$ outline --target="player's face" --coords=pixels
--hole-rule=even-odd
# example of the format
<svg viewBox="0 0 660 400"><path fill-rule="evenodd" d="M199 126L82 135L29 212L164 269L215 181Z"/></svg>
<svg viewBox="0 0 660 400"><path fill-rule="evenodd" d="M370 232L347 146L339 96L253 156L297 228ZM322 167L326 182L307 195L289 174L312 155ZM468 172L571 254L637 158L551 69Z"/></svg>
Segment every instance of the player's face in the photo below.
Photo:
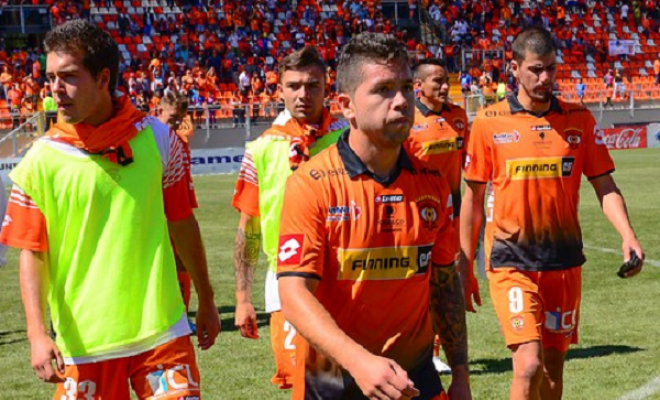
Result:
<svg viewBox="0 0 660 400"><path fill-rule="evenodd" d="M512 63L514 75L518 78L519 84L521 88L532 101L538 103L546 103L550 101L554 84L556 79L556 53L552 52L545 55L540 55L527 51L524 60L519 64L514 60Z"/></svg>
<svg viewBox="0 0 660 400"><path fill-rule="evenodd" d="M445 68L437 65L428 65L423 67L427 75L424 79L419 81L421 93L422 96L431 100L434 102L448 102L449 88L450 90L449 77Z"/></svg>
<svg viewBox="0 0 660 400"><path fill-rule="evenodd" d="M313 66L297 70L288 70L281 76L280 87L286 108L291 114L295 118L300 122L316 124L321 122L325 92L325 71L318 67Z"/></svg>
<svg viewBox="0 0 660 400"><path fill-rule="evenodd" d="M54 99L57 103L58 111L65 122L69 124L85 123L96 126L103 123L108 110L102 110L104 104L101 99L108 89L110 71L106 67L95 79L83 64L83 56L77 53L51 52L47 54L46 76L50 82Z"/></svg>
<svg viewBox="0 0 660 400"><path fill-rule="evenodd" d="M362 80L355 90L347 109L343 114L374 142L386 147L398 147L407 139L410 128L414 121L414 95L412 75L408 65L401 63L386 65L372 63L362 66Z"/></svg>
<svg viewBox="0 0 660 400"><path fill-rule="evenodd" d="M158 119L162 122L168 125L174 131L178 130L182 122L186 115L186 113L182 108L177 109L175 105L163 104L162 107L162 112Z"/></svg>

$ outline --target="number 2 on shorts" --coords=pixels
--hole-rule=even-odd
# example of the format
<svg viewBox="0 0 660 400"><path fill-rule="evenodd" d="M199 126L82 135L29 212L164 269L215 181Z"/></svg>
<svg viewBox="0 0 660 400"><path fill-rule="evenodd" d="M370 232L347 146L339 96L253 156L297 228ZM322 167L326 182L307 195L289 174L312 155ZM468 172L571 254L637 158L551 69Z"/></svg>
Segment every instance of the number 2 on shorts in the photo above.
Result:
<svg viewBox="0 0 660 400"><path fill-rule="evenodd" d="M512 287L509 291L509 302L510 312L516 314L522 312L524 307L523 298L523 293L520 287Z"/></svg>
<svg viewBox="0 0 660 400"><path fill-rule="evenodd" d="M287 321L285 321L283 330L288 333L287 334L285 340L284 349L287 350L295 350L296 348L294 343L293 345L293 340L296 334L296 328Z"/></svg>

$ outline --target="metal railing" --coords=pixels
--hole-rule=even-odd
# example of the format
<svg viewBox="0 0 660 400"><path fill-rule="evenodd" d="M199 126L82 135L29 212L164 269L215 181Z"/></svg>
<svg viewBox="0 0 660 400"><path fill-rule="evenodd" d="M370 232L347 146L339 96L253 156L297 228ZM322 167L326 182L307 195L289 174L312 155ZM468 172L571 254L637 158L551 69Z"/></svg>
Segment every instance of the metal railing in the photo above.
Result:
<svg viewBox="0 0 660 400"><path fill-rule="evenodd" d="M24 155L26 151L30 148L35 139L42 136L46 130L46 116L44 112L38 112L29 116L23 115L22 118L27 118L25 121L0 138L0 157L16 157Z"/></svg>

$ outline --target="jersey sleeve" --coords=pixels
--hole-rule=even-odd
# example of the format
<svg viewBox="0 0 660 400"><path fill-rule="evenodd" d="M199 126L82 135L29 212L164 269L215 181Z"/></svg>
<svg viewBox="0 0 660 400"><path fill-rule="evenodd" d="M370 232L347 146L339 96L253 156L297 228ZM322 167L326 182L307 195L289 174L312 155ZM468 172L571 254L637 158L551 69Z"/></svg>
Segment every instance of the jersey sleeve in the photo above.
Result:
<svg viewBox="0 0 660 400"><path fill-rule="evenodd" d="M438 213L441 223L435 242L432 249L431 258L433 265L445 266L453 264L455 260L457 252L456 243L456 235L453 222L454 215L453 204L453 197L447 181L443 177L442 182L443 189L441 192L441 199L444 202L439 205Z"/></svg>
<svg viewBox="0 0 660 400"><path fill-rule="evenodd" d="M603 132L596 124L591 113L589 113L590 119L585 140L585 158L583 168L583 174L589 179L593 179L611 173L615 170L615 166L604 141Z"/></svg>
<svg viewBox="0 0 660 400"><path fill-rule="evenodd" d="M194 190L190 176L190 166L188 162L188 157L185 151L183 142L174 131L170 130L167 163L165 164L162 181L165 212L168 221L178 221L186 218L193 214L193 208L196 204Z"/></svg>
<svg viewBox="0 0 660 400"><path fill-rule="evenodd" d="M325 219L321 202L318 197L320 192L312 183L305 180L299 170L290 177L287 182L281 216L279 242L278 240L277 273L278 277L289 276L295 276L306 278L320 279L323 275L323 263L325 248Z"/></svg>
<svg viewBox="0 0 660 400"><path fill-rule="evenodd" d="M44 252L48 250L47 229L45 217L31 197L15 184L12 188L0 234L0 243L4 244L11 247L39 252Z"/></svg>
<svg viewBox="0 0 660 400"><path fill-rule="evenodd" d="M467 153L465 157L464 178L467 181L486 183L492 179L492 158L490 146L487 135L487 129L482 118L477 117L474 122L471 130L470 137L467 144Z"/></svg>
<svg viewBox="0 0 660 400"><path fill-rule="evenodd" d="M255 217L259 216L259 187L257 171L250 149L246 149L241 165L232 200L232 206L240 212Z"/></svg>

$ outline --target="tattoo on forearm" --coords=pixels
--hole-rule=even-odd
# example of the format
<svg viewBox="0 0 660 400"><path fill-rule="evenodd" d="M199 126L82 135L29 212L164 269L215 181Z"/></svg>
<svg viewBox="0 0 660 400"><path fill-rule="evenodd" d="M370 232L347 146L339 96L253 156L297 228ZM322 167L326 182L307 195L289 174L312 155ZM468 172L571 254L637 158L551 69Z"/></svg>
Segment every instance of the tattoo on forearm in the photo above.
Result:
<svg viewBox="0 0 660 400"><path fill-rule="evenodd" d="M462 365L467 367L468 363L466 316L465 311L465 302L460 278L455 266L442 266L434 265L430 284L431 294L430 306L434 329L440 336L443 348L450 366L454 367Z"/></svg>
<svg viewBox="0 0 660 400"><path fill-rule="evenodd" d="M254 276L254 272L257 264L260 244L260 234L248 233L243 229L239 228L236 235L234 250L234 262L236 286L236 290L241 291L251 289Z"/></svg>

